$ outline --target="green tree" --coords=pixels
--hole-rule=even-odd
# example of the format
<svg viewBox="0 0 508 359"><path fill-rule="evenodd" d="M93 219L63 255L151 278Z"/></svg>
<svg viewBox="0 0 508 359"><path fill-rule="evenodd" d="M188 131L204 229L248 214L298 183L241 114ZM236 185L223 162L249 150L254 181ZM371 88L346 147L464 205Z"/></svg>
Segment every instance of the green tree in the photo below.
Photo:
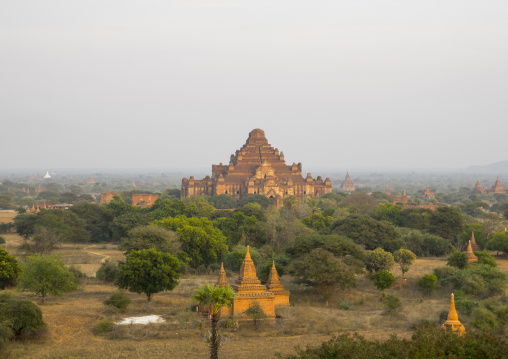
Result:
<svg viewBox="0 0 508 359"><path fill-rule="evenodd" d="M206 218L188 218L184 216L178 216L174 218L167 218L153 222L153 225L165 228L177 232L181 245L182 250L178 255L179 258L190 265L195 268L201 265L208 265L222 259L229 249L226 243L226 238L218 228L214 227L212 222Z"/></svg>
<svg viewBox="0 0 508 359"><path fill-rule="evenodd" d="M220 319L220 310L224 307L231 307L235 298L235 293L231 287L222 287L205 285L192 294L192 301L200 303L201 307L209 307L212 315L211 325L212 323L212 334L210 344L211 355L210 356L211 359L218 359L218 354L220 343L218 328L218 323Z"/></svg>
<svg viewBox="0 0 508 359"><path fill-rule="evenodd" d="M389 252L384 251L381 247L376 249L368 252L366 256L365 261L366 268L369 272L373 273L377 273L382 270L387 271L394 267L394 256Z"/></svg>
<svg viewBox="0 0 508 359"><path fill-rule="evenodd" d="M122 240L121 249L126 250L126 254L133 250L137 250L154 248L158 251L168 253L175 255L180 251L181 244L176 233L175 232L162 227L154 226L141 226L131 229L128 233L128 237Z"/></svg>
<svg viewBox="0 0 508 359"><path fill-rule="evenodd" d="M453 207L438 207L435 211L430 214L429 221L429 233L438 235L448 240L452 243L456 241L464 229L464 218L460 211Z"/></svg>
<svg viewBox="0 0 508 359"><path fill-rule="evenodd" d="M16 281L21 272L21 268L18 262L14 256L9 255L9 253L3 249L0 249L0 289L4 289L8 286L14 286L16 283Z"/></svg>
<svg viewBox="0 0 508 359"><path fill-rule="evenodd" d="M399 221L399 217L404 207L390 203L380 203L373 213L373 217L378 220L388 221L396 225Z"/></svg>
<svg viewBox="0 0 508 359"><path fill-rule="evenodd" d="M85 228L90 234L90 241L95 243L108 242L111 240L111 236L109 228L109 224L113 219L105 207L94 203L80 202L70 208L70 210L78 216L84 223Z"/></svg>
<svg viewBox="0 0 508 359"><path fill-rule="evenodd" d="M394 252L393 256L396 263L398 263L402 272L403 278L405 278L404 276L407 271L409 271L410 267L414 263L416 259L416 255L414 253L407 249L399 249L398 251Z"/></svg>
<svg viewBox="0 0 508 359"><path fill-rule="evenodd" d="M453 252L448 258L447 265L455 267L461 269L466 267L468 263L468 260L466 254L461 252Z"/></svg>
<svg viewBox="0 0 508 359"><path fill-rule="evenodd" d="M68 293L77 289L77 285L73 273L67 269L60 255L48 255L35 254L28 257L27 261L22 264L22 272L19 278L19 288L24 291L29 291L42 298L42 303L45 303L46 295L60 296L64 293Z"/></svg>
<svg viewBox="0 0 508 359"><path fill-rule="evenodd" d="M346 264L340 259L336 257L330 252L320 248L316 248L293 264L293 272L296 278L297 282L320 288L326 298L328 298L330 288L337 285L343 288L349 287L355 285L355 270Z"/></svg>
<svg viewBox="0 0 508 359"><path fill-rule="evenodd" d="M238 203L238 207L242 207L248 204L255 203L255 204L259 204L262 208L266 209L269 206L273 204L273 202L268 198L263 195L255 194L247 194L240 199Z"/></svg>
<svg viewBox="0 0 508 359"><path fill-rule="evenodd" d="M377 272L374 281L375 286L381 291L383 296L385 295L384 290L390 288L396 280L396 278L389 272L385 270L380 270L382 271Z"/></svg>
<svg viewBox="0 0 508 359"><path fill-rule="evenodd" d="M216 209L231 209L236 208L237 204L237 202L234 197L224 194L220 194L222 195L216 195L212 196L208 199L213 205Z"/></svg>
<svg viewBox="0 0 508 359"><path fill-rule="evenodd" d="M333 218L328 216L328 217L323 216L321 213L316 213L302 219L302 223L306 225L306 226L319 232L322 231L330 226L333 222Z"/></svg>
<svg viewBox="0 0 508 359"><path fill-rule="evenodd" d="M378 204L375 198L366 193L356 192L358 193L352 193L342 200L341 206L345 207L349 209L351 213L355 214L366 215L370 214L377 208Z"/></svg>
<svg viewBox="0 0 508 359"><path fill-rule="evenodd" d="M432 212L430 209L420 208L410 208L404 210L399 213L399 225L403 227L421 230L428 229L430 225L430 217Z"/></svg>
<svg viewBox="0 0 508 359"><path fill-rule="evenodd" d="M42 311L34 302L27 300L18 300L10 298L10 299L1 301L0 304L1 308L0 313L0 323L5 324L9 327L16 336L24 335L25 336L34 334L45 326L42 316Z"/></svg>
<svg viewBox="0 0 508 359"><path fill-rule="evenodd" d="M508 232L504 231L502 232L498 232L491 235L488 244L488 249L491 250L500 251L506 253L508 253Z"/></svg>
<svg viewBox="0 0 508 359"><path fill-rule="evenodd" d="M224 266L228 269L234 271L239 271L242 263L245 258L247 251L247 247L239 245L232 248L231 252L226 254L224 260ZM249 251L252 260L257 268L261 263L262 258L257 249L253 247L250 247Z"/></svg>
<svg viewBox="0 0 508 359"><path fill-rule="evenodd" d="M227 244L230 246L239 244L246 245L252 242L255 242L262 229L258 222L257 218L253 215L247 216L242 212L236 212L236 211L226 218L219 218L213 221L213 223L227 238Z"/></svg>
<svg viewBox="0 0 508 359"><path fill-rule="evenodd" d="M333 223L331 229L333 233L344 235L352 239L355 243L364 245L366 249L371 250L380 247L387 251L392 252L402 247L403 243L399 233L393 225L389 222L376 220L368 216L362 215L351 215L346 218Z"/></svg>
<svg viewBox="0 0 508 359"><path fill-rule="evenodd" d="M244 312L248 317L254 321L254 325L257 332L258 326L258 320L261 320L267 317L262 307L258 301L252 301L248 309Z"/></svg>
<svg viewBox="0 0 508 359"><path fill-rule="evenodd" d="M402 228L400 230L402 238L406 244L406 248L410 250L418 256L443 256L453 251L454 247L450 243L450 242L439 236L422 232L418 230Z"/></svg>
<svg viewBox="0 0 508 359"><path fill-rule="evenodd" d="M152 249L143 249L145 250L132 251L127 255L126 262L120 265L120 273L114 284L120 288L127 289L132 292L146 294L148 302L150 301L153 295L162 291L173 290L178 284L179 272L180 264L177 258L167 253L163 253Z"/></svg>
<svg viewBox="0 0 508 359"><path fill-rule="evenodd" d="M54 230L48 229L44 227L39 227L41 228L36 228L35 232L31 238L24 241L19 247L19 252L27 254L33 254L37 253L46 255L51 253L55 250L60 246L62 241L61 238Z"/></svg>

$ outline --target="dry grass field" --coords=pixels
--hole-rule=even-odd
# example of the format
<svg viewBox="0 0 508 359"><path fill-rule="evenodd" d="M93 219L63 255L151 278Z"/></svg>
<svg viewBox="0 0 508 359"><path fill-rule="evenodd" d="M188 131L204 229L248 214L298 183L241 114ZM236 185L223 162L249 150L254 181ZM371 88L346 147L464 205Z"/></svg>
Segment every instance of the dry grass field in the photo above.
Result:
<svg viewBox="0 0 508 359"><path fill-rule="evenodd" d="M86 278L78 291L59 298L49 297L46 304L41 306L47 329L39 338L11 343L3 356L10 358L209 358L207 339L210 324L191 310L190 295L204 283L213 283L217 277L213 276L188 276L181 278L179 286L173 291L157 294L151 303L146 302L146 296L129 293L132 302L125 314L101 304L115 289L113 285L105 284L94 278ZM356 288L335 291L327 303L314 289L293 284L289 276L282 277L282 282L291 292L291 307L282 308L277 311L280 318L263 323L256 331L252 322L244 322L223 329L224 338L220 353L221 358L273 358L276 352L285 354L294 352L295 346L317 345L339 332L354 331L373 339L386 339L393 334L407 338L411 336L413 327L423 320L436 321L440 312L449 308L449 292L439 291L430 296L423 295L415 286L417 279L434 268L446 264L443 258L419 259L407 274L404 282L397 267L392 271L398 279L395 286L386 292L400 297L403 305L402 310L396 315L385 315L379 292L366 277L359 278ZM123 258L123 253L111 245L66 244L58 250L68 265L74 265L92 277L102 261L109 259L115 261ZM93 329L99 321L108 318L116 322L126 317L139 316L157 313L167 321L161 324L115 326L112 332L95 336ZM6 235L6 245L12 253L21 240L15 235ZM508 272L508 261L497 259L502 271ZM35 300L29 294L12 291L14 295ZM467 328L467 317L461 316L462 320ZM231 283L235 278L228 277Z"/></svg>
<svg viewBox="0 0 508 359"><path fill-rule="evenodd" d="M13 218L18 214L16 211L12 210L0 210L0 223L4 222L5 223L9 223L13 222Z"/></svg>

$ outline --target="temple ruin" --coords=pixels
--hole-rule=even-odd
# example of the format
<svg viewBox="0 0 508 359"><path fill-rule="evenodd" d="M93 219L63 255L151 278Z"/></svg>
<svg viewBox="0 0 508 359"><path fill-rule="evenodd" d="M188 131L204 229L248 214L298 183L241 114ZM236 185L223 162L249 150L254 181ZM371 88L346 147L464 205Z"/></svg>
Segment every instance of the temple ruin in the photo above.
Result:
<svg viewBox="0 0 508 359"><path fill-rule="evenodd" d="M196 195L206 195L210 196L224 194L232 196L237 200L248 194L257 194L272 198L277 206L282 206L283 199L289 196L294 196L300 201L306 196L314 196L318 197L326 193L332 193L332 186L329 178L323 180L320 175L314 180L309 172L306 177L302 177L302 163L287 165L285 161L283 152L271 146L266 139L264 131L260 129L254 129L241 149L232 154L228 165L212 165L212 176L207 176L201 180L195 180L193 176L182 179L181 192L181 199Z"/></svg>

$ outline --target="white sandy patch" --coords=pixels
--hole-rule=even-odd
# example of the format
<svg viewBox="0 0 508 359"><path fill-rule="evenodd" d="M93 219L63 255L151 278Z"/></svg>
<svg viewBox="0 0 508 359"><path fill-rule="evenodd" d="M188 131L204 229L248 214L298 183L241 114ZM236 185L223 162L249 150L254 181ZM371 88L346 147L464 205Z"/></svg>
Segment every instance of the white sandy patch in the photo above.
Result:
<svg viewBox="0 0 508 359"><path fill-rule="evenodd" d="M141 324L158 323L162 323L166 321L158 315L148 315L150 316L132 317L124 318L122 321L117 323L119 325Z"/></svg>

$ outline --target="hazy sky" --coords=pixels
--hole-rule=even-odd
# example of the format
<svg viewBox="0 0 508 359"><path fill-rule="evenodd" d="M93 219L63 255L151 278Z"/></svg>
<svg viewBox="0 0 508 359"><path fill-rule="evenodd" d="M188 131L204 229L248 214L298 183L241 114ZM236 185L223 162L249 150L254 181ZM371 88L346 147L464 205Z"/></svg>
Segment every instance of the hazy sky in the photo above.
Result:
<svg viewBox="0 0 508 359"><path fill-rule="evenodd" d="M0 168L127 168L156 167L167 168L198 167L211 168L211 163L228 162L230 154L242 146L252 128L263 128L270 143L284 152L287 162L302 162L305 168L456 168L507 160L508 108L508 0L346 1L183 0L131 1L14 0L1 2L0 11Z"/></svg>

